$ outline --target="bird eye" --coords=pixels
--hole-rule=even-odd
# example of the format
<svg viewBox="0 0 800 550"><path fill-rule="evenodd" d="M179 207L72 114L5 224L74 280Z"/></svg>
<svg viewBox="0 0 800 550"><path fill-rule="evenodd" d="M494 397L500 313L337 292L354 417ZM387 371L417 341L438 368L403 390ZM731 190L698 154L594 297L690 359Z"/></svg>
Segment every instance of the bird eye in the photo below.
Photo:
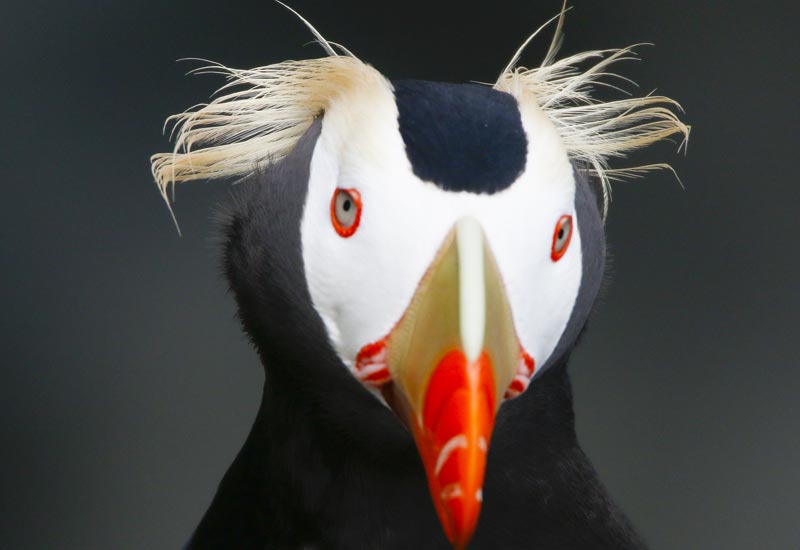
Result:
<svg viewBox="0 0 800 550"><path fill-rule="evenodd" d="M557 262L565 253L571 240L572 232L572 216L564 215L557 222L553 237L551 255L552 261Z"/></svg>
<svg viewBox="0 0 800 550"><path fill-rule="evenodd" d="M354 189L345 189L337 188L334 194L331 203L331 217L334 228L341 237L346 238L351 236L355 233L360 221L362 207L360 193Z"/></svg>

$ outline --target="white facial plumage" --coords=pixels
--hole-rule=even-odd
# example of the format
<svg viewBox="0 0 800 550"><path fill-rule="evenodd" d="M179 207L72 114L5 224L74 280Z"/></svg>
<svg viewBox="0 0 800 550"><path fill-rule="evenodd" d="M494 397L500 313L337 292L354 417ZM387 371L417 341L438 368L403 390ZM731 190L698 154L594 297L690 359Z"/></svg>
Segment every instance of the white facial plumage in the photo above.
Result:
<svg viewBox="0 0 800 550"><path fill-rule="evenodd" d="M331 343L345 365L352 369L360 348L384 337L403 315L418 285L448 232L458 220L470 215L481 224L504 281L519 341L539 365L544 365L558 343L573 310L582 275L580 224L574 209L575 185L573 169L560 137L550 120L532 101L520 105L521 119L528 143L526 168L512 185L494 194L446 191L431 182L421 181L413 172L398 125L398 111L389 82L385 86L350 95L333 103L323 116L322 129L311 160L309 183L301 230L304 265L308 287L314 306L325 323ZM332 225L330 205L336 189L356 189L361 197L362 213L357 231L344 239ZM551 257L554 231L561 216L573 216L573 233L567 252L556 262Z"/></svg>

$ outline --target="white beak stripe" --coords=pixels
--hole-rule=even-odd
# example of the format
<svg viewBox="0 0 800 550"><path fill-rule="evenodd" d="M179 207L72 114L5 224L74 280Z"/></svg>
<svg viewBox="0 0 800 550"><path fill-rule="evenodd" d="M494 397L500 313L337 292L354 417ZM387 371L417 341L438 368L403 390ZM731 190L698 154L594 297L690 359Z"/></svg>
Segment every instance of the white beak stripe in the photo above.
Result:
<svg viewBox="0 0 800 550"><path fill-rule="evenodd" d="M478 360L483 348L485 329L486 305L484 266L484 254L483 233L479 223L474 217L463 217L456 224L456 235L458 251L459 272L460 328L463 350L469 363Z"/></svg>

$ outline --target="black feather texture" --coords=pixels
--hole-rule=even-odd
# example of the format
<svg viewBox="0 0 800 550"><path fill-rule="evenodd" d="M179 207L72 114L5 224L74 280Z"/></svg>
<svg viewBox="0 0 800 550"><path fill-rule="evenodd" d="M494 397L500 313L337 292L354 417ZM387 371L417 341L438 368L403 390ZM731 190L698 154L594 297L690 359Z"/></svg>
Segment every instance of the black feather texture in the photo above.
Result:
<svg viewBox="0 0 800 550"><path fill-rule="evenodd" d="M415 175L425 181L431 182L448 191L464 191L490 194L503 190L512 184L525 169L528 145L516 99L509 94L479 84L454 84L412 80L393 81L400 131Z"/></svg>

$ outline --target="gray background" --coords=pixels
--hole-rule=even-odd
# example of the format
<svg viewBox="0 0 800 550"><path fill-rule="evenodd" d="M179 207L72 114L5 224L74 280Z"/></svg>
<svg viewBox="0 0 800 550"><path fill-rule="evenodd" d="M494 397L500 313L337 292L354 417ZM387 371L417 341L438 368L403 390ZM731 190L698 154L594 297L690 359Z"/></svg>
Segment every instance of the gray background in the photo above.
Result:
<svg viewBox="0 0 800 550"><path fill-rule="evenodd" d="M179 239L149 174L148 155L168 147L159 129L164 117L205 99L220 82L212 77L183 78L190 65L173 62L182 56L204 57L242 68L320 54L301 24L270 1L236 2L132 0L121 2L4 3L0 25L2 131L0 135L0 306L0 545L4 548L178 548L190 534L251 425L260 397L261 367L235 322L233 304L218 269L211 219L215 206L229 194L225 185L188 185L179 189L176 210L185 235ZM694 128L688 157L675 157L669 144L635 160L670 159L681 174L685 191L667 173L616 186L607 230L613 253L611 284L572 365L579 434L604 481L655 549L800 548L797 494L800 487L798 320L797 206L798 38L790 2L579 0L567 20L565 53L648 41L657 45L641 50L646 61L619 68L648 91L654 88L681 101ZM559 1L492 1L468 9L463 2L296 2L292 3L333 40L340 41L391 77L492 81L524 36L559 9ZM530 65L540 61L550 37L545 35L522 58Z"/></svg>

